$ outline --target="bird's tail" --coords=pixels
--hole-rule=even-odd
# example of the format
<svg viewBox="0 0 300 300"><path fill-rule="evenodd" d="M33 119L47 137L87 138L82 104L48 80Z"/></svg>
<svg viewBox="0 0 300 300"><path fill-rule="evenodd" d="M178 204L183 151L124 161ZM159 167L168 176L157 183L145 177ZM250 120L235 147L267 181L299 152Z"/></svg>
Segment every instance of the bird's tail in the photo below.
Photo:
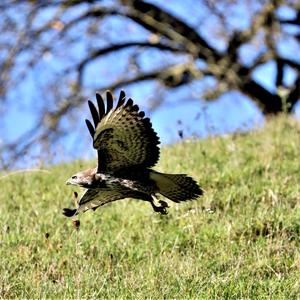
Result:
<svg viewBox="0 0 300 300"><path fill-rule="evenodd" d="M192 200L197 198L203 194L203 190L199 186L194 179L190 177L185 174L166 174L153 171L150 174L150 178L155 181L160 193L167 198L175 202L179 202L183 201Z"/></svg>

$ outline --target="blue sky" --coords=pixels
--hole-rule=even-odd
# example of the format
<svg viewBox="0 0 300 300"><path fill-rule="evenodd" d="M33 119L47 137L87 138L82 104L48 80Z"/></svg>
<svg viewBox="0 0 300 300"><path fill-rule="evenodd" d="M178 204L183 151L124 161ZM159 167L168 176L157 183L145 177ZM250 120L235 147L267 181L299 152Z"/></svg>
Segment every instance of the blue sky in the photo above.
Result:
<svg viewBox="0 0 300 300"><path fill-rule="evenodd" d="M246 130L263 125L264 119L259 109L254 103L238 92L227 92L216 101L206 102L202 100L196 95L191 93L191 90L201 90L201 83L197 82L192 83L191 89L184 87L168 92L157 91L156 84L151 82L132 86L126 89L128 95L132 97L151 118L153 126L158 133L163 144L173 143L179 140L178 130L183 130L185 138L193 136L203 138L210 135L223 134L239 130ZM49 80L63 80L63 79L55 77L62 65L70 62L84 51L84 44L79 44L68 60L63 56L56 58L50 57L41 57L41 65L33 70L28 70L25 82L9 92L10 107L0 107L0 112L5 112L6 116L3 130L0 138L8 142L13 140L25 131L33 126L36 120L37 112L46 103L43 92L38 90L38 83ZM106 59L100 60L89 66L86 79L89 85L90 98L94 98L94 94L97 86L103 86L119 69L126 68L125 58L130 54L123 52ZM84 123L84 119L90 116L86 104L78 108L77 118L80 114L80 119L76 120L76 136L71 135L62 140L58 146L64 154L59 158L64 161L66 157L73 159L74 145L81 141L81 148L86 149L89 142L89 136ZM253 75L255 80L271 91L275 90L274 79L277 70L274 63L270 62L258 68ZM289 57L295 53L300 53L299 43L295 43L287 37L280 49L281 55ZM150 60L146 53L140 56L144 69L151 69L155 57L162 62L170 59L167 54L157 55L153 52ZM174 13L179 15L186 10L188 14L192 8L186 5L170 6L171 1L151 1L162 3ZM158 94L165 99L165 104L155 111L151 111L149 107L149 99L155 99ZM257 49L246 47L240 51L246 63L255 57ZM242 21L236 12L232 20L234 27L247 27L247 18ZM286 84L293 83L296 75L292 69L287 68L284 79ZM198 24L199 17L191 13L188 21L192 25ZM134 39L145 34L144 30L133 29ZM109 28L113 26L124 26L115 20L105 25ZM219 50L224 46L221 41L211 41ZM284 16L291 16L292 12L288 9L278 12ZM298 103L295 113L300 118L300 106ZM89 157L94 152L86 150L84 156ZM213 26L213 20L208 20L208 26ZM47 73L47 68L52 69L52 76ZM99 75L99 67L105 70ZM114 37L112 31L112 38L119 39L118 34ZM294 58L300 62L300 57ZM112 61L118 62L112 65ZM176 58L179 62L181 57ZM194 1L189 0L188 4Z"/></svg>

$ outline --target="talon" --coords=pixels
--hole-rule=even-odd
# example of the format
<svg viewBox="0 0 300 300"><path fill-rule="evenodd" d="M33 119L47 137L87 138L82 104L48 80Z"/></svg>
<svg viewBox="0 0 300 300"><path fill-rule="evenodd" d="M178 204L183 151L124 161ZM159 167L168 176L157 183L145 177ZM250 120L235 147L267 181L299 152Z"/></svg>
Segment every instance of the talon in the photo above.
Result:
<svg viewBox="0 0 300 300"><path fill-rule="evenodd" d="M167 208L169 208L169 207L166 201L160 200L158 201L160 205L161 206L157 206L155 205L153 200L151 201L150 202L154 211L163 215L169 214L168 213ZM154 199L156 199L155 197Z"/></svg>
<svg viewBox="0 0 300 300"><path fill-rule="evenodd" d="M164 215L168 214L167 207L165 206L161 206L157 207L158 206L154 207L154 211L163 215Z"/></svg>
<svg viewBox="0 0 300 300"><path fill-rule="evenodd" d="M162 215L167 215L168 213L168 212L166 208L167 207L160 207L162 208L160 212Z"/></svg>
<svg viewBox="0 0 300 300"><path fill-rule="evenodd" d="M161 207L168 208L169 208L169 207L168 203L162 200L159 200L159 202L161 205Z"/></svg>

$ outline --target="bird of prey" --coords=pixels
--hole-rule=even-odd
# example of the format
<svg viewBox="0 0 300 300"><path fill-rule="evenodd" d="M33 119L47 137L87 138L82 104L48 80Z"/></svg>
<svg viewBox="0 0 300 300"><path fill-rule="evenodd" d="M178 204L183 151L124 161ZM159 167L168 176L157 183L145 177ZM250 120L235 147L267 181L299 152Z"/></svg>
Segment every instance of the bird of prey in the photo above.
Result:
<svg viewBox="0 0 300 300"><path fill-rule="evenodd" d="M125 93L121 91L116 107L114 107L112 94L108 91L106 95L106 105L100 94L96 94L97 108L90 100L88 102L94 124L85 119L88 130L93 140L93 146L98 155L98 162L97 167L77 173L68 179L66 183L87 189L78 201L78 207L74 209L65 208L62 213L69 218L81 212L96 208L110 202L126 198L138 199L150 202L154 211L166 215L168 205L164 200L157 201L156 195L160 194L172 201L179 202L198 198L203 192L196 182L190 177L184 174L169 174L161 173L151 169L157 162L159 158L159 139L152 127L150 120L130 98L126 101Z"/></svg>

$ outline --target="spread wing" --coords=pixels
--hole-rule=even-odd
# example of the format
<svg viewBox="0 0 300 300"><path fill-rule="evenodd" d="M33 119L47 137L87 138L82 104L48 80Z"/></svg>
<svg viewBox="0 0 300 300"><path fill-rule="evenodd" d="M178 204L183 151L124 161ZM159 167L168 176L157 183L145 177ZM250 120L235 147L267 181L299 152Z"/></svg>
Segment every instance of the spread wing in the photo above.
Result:
<svg viewBox="0 0 300 300"><path fill-rule="evenodd" d="M88 101L94 125L87 119L86 123L93 140L93 146L98 152L98 165L97 172L113 172L130 167L142 167L146 168L154 166L158 160L159 156L159 138L153 129L149 118L145 118L145 113L139 110L138 106L134 104L132 99L125 100L125 93L121 91L117 105L113 109L113 97L109 90L106 94L107 101L106 108L102 97L98 94L96 94L98 110L91 101Z"/></svg>
<svg viewBox="0 0 300 300"><path fill-rule="evenodd" d="M81 212L84 212L90 209L95 209L108 203L118 200L126 198L139 198L144 199L143 194L139 192L124 188L119 188L114 189L106 188L99 189L87 189L81 197L78 202L78 207L75 213L75 215Z"/></svg>
<svg viewBox="0 0 300 300"><path fill-rule="evenodd" d="M114 190L108 189L110 190L102 189L87 189L81 197L78 203L78 207L76 213L76 214L80 212L84 212L90 209L95 209L100 206L107 204L107 203L122 199L126 197L122 191Z"/></svg>

